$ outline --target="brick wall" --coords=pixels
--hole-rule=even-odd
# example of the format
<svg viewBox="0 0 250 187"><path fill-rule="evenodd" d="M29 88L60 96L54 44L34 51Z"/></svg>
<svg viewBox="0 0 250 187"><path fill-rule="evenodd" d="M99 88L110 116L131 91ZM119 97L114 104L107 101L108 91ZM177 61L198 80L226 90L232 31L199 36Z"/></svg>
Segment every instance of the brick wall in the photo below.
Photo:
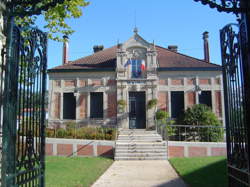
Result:
<svg viewBox="0 0 250 187"><path fill-rule="evenodd" d="M169 158L176 157L192 157L211 156L226 156L226 143L220 142L185 142L169 141L168 144L168 156Z"/></svg>
<svg viewBox="0 0 250 187"><path fill-rule="evenodd" d="M195 92L187 92L187 97L188 101L187 105L188 107L192 107L196 102L196 96Z"/></svg>
<svg viewBox="0 0 250 187"><path fill-rule="evenodd" d="M114 157L115 141L97 140L90 140L70 139L46 138L46 155L63 156L97 156ZM186 142L168 141L168 158L179 157L188 157L209 156L226 156L226 143L218 142Z"/></svg>
<svg viewBox="0 0 250 187"><path fill-rule="evenodd" d="M159 85L167 85L167 80L161 79L159 81Z"/></svg>
<svg viewBox="0 0 250 187"><path fill-rule="evenodd" d="M183 85L183 81L184 83L183 79L172 79L171 82L172 85Z"/></svg>
<svg viewBox="0 0 250 187"><path fill-rule="evenodd" d="M163 110L168 111L168 92L158 92L158 109L159 109Z"/></svg>
<svg viewBox="0 0 250 187"><path fill-rule="evenodd" d="M190 85L195 85L195 78L188 78L187 80L187 84Z"/></svg>
<svg viewBox="0 0 250 187"><path fill-rule="evenodd" d="M116 84L116 80L108 80L107 85L110 86L115 86Z"/></svg>
<svg viewBox="0 0 250 187"><path fill-rule="evenodd" d="M210 85L211 84L211 80L208 78L200 78L199 80L199 84L204 85Z"/></svg>
<svg viewBox="0 0 250 187"><path fill-rule="evenodd" d="M114 141L98 140L90 140L70 139L50 138L46 138L46 144L45 149L46 155L51 156L98 156L113 157L114 155L114 151L115 143Z"/></svg>
<svg viewBox="0 0 250 187"><path fill-rule="evenodd" d="M100 80L92 80L92 86L101 86L102 85L102 81Z"/></svg>
<svg viewBox="0 0 250 187"><path fill-rule="evenodd" d="M108 106L107 117L109 118L116 117L117 113L117 96L116 92L111 92L109 93L108 94Z"/></svg>

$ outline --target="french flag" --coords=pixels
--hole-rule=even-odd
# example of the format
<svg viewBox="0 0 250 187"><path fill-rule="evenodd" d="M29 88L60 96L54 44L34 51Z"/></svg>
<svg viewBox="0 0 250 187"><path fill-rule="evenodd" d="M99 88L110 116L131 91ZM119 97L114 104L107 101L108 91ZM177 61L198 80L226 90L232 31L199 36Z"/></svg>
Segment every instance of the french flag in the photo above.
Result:
<svg viewBox="0 0 250 187"><path fill-rule="evenodd" d="M143 72L146 68L145 64L145 60L142 60L141 63L141 69Z"/></svg>
<svg viewBox="0 0 250 187"><path fill-rule="evenodd" d="M124 64L124 68L125 67L129 66L132 62L131 63L131 59L127 59L129 60Z"/></svg>

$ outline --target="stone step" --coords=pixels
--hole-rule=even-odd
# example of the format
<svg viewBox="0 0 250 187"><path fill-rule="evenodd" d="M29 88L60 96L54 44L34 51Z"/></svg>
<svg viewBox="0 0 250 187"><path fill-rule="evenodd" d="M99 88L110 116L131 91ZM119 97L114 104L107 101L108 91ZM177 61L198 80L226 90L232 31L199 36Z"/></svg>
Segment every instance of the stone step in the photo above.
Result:
<svg viewBox="0 0 250 187"><path fill-rule="evenodd" d="M159 152L148 151L150 152L140 151L142 152L138 151L140 152L128 152L130 151L124 152L116 151L115 154L117 156L136 156L134 157L139 156L145 156L143 157L150 156L148 157L153 156L167 156L167 155L166 151L163 151L163 150Z"/></svg>
<svg viewBox="0 0 250 187"><path fill-rule="evenodd" d="M151 136L153 135L147 136L143 135L137 136L133 136L122 135L118 136L118 139L162 139L162 137L160 136L155 136L157 135Z"/></svg>
<svg viewBox="0 0 250 187"><path fill-rule="evenodd" d="M144 149L146 148L138 149L130 149L116 148L115 152L118 153L166 153L166 150L161 148L159 149Z"/></svg>
<svg viewBox="0 0 250 187"><path fill-rule="evenodd" d="M141 143L160 143L163 141L158 139L153 140L147 139L149 140L145 140L141 139L143 140L118 140L118 143L134 143L132 144Z"/></svg>
<svg viewBox="0 0 250 187"><path fill-rule="evenodd" d="M167 156L162 156L160 157L115 157L115 160L167 160Z"/></svg>
<svg viewBox="0 0 250 187"><path fill-rule="evenodd" d="M119 135L119 137L162 137L160 135L156 134L137 134L133 135L127 134L121 134L123 135Z"/></svg>
<svg viewBox="0 0 250 187"><path fill-rule="evenodd" d="M121 141L116 141L116 146L160 146L165 145L166 147L167 143L165 141L157 142L150 142L146 141L142 142L134 141L135 142Z"/></svg>
<svg viewBox="0 0 250 187"><path fill-rule="evenodd" d="M135 147L129 146L121 146L123 147L116 146L116 150L119 151L136 151L134 150L139 151L159 151L161 150L166 151L167 149L167 147L165 146L133 146Z"/></svg>
<svg viewBox="0 0 250 187"><path fill-rule="evenodd" d="M161 156L166 156L166 152L164 153L129 153L131 152L123 153L118 153L120 152L116 153L116 156L119 157L153 157L158 156L156 157Z"/></svg>
<svg viewBox="0 0 250 187"><path fill-rule="evenodd" d="M122 139L118 138L117 141L121 142L125 142L125 141L129 142L133 141L134 142L138 142L136 141L141 142L143 141L144 142L150 142L154 141L155 142L162 142L162 139L158 138L145 138L131 139L133 138L129 139Z"/></svg>
<svg viewBox="0 0 250 187"><path fill-rule="evenodd" d="M132 153L130 154L135 153L150 153L155 154L162 153L166 153L166 149L160 148L162 149L128 149L130 150L126 149L118 149L114 152L117 153Z"/></svg>
<svg viewBox="0 0 250 187"><path fill-rule="evenodd" d="M139 130L140 131L136 130L129 130L125 131L119 131L119 133L117 134L122 135L139 135L154 134L152 135L157 134L155 135L159 134L155 131L151 131Z"/></svg>
<svg viewBox="0 0 250 187"><path fill-rule="evenodd" d="M137 130L123 130L119 132L119 134L118 138L116 142L115 156L115 160L166 160L167 158L167 143L164 141L162 141L162 137L154 131L147 131L144 129L139 129L141 130L135 129Z"/></svg>

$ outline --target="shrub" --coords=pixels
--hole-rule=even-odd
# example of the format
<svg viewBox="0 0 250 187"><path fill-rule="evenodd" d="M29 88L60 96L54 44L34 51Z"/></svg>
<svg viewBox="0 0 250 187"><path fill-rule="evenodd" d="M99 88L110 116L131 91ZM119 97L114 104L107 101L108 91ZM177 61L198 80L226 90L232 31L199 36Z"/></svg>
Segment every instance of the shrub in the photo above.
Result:
<svg viewBox="0 0 250 187"><path fill-rule="evenodd" d="M112 128L102 127L94 128L96 127L86 127L76 128L72 128L72 126L66 126L66 129L61 128L57 129L51 129L47 128L45 132L46 132L46 137L68 138L85 139L89 139L108 140L114 140L116 137L116 129Z"/></svg>
<svg viewBox="0 0 250 187"><path fill-rule="evenodd" d="M156 112L156 119L159 120L163 120L168 118L169 116L169 115L166 111L160 110Z"/></svg>
<svg viewBox="0 0 250 187"><path fill-rule="evenodd" d="M45 136L48 137L55 137L55 129L46 128L45 131Z"/></svg>
<svg viewBox="0 0 250 187"><path fill-rule="evenodd" d="M170 119L169 114L168 112L161 110L160 110L156 112L157 125L166 128L166 131L168 136L172 136L174 134L175 130L175 128L170 126L171 125L175 122L174 121Z"/></svg>
<svg viewBox="0 0 250 187"><path fill-rule="evenodd" d="M198 105L193 105L193 107L189 108L184 112L184 116L182 121L184 125L203 126L210 126L212 127L204 128L190 128L188 132L187 132L190 139L196 140L197 139L201 141L211 141L215 142L222 141L223 139L223 129L218 127L222 127L221 123L217 117L208 106L201 104L196 104Z"/></svg>
<svg viewBox="0 0 250 187"><path fill-rule="evenodd" d="M60 128L56 130L56 137L61 138L67 137L66 136L66 130L62 128Z"/></svg>

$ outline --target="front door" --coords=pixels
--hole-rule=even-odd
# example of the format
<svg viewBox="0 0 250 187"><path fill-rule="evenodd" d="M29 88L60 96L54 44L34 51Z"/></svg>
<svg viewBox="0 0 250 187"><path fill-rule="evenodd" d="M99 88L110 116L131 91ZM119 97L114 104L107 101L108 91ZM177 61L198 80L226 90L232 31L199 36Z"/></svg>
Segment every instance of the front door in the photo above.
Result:
<svg viewBox="0 0 250 187"><path fill-rule="evenodd" d="M145 92L129 92L129 128L132 129L142 129L146 127L146 117L145 100Z"/></svg>

